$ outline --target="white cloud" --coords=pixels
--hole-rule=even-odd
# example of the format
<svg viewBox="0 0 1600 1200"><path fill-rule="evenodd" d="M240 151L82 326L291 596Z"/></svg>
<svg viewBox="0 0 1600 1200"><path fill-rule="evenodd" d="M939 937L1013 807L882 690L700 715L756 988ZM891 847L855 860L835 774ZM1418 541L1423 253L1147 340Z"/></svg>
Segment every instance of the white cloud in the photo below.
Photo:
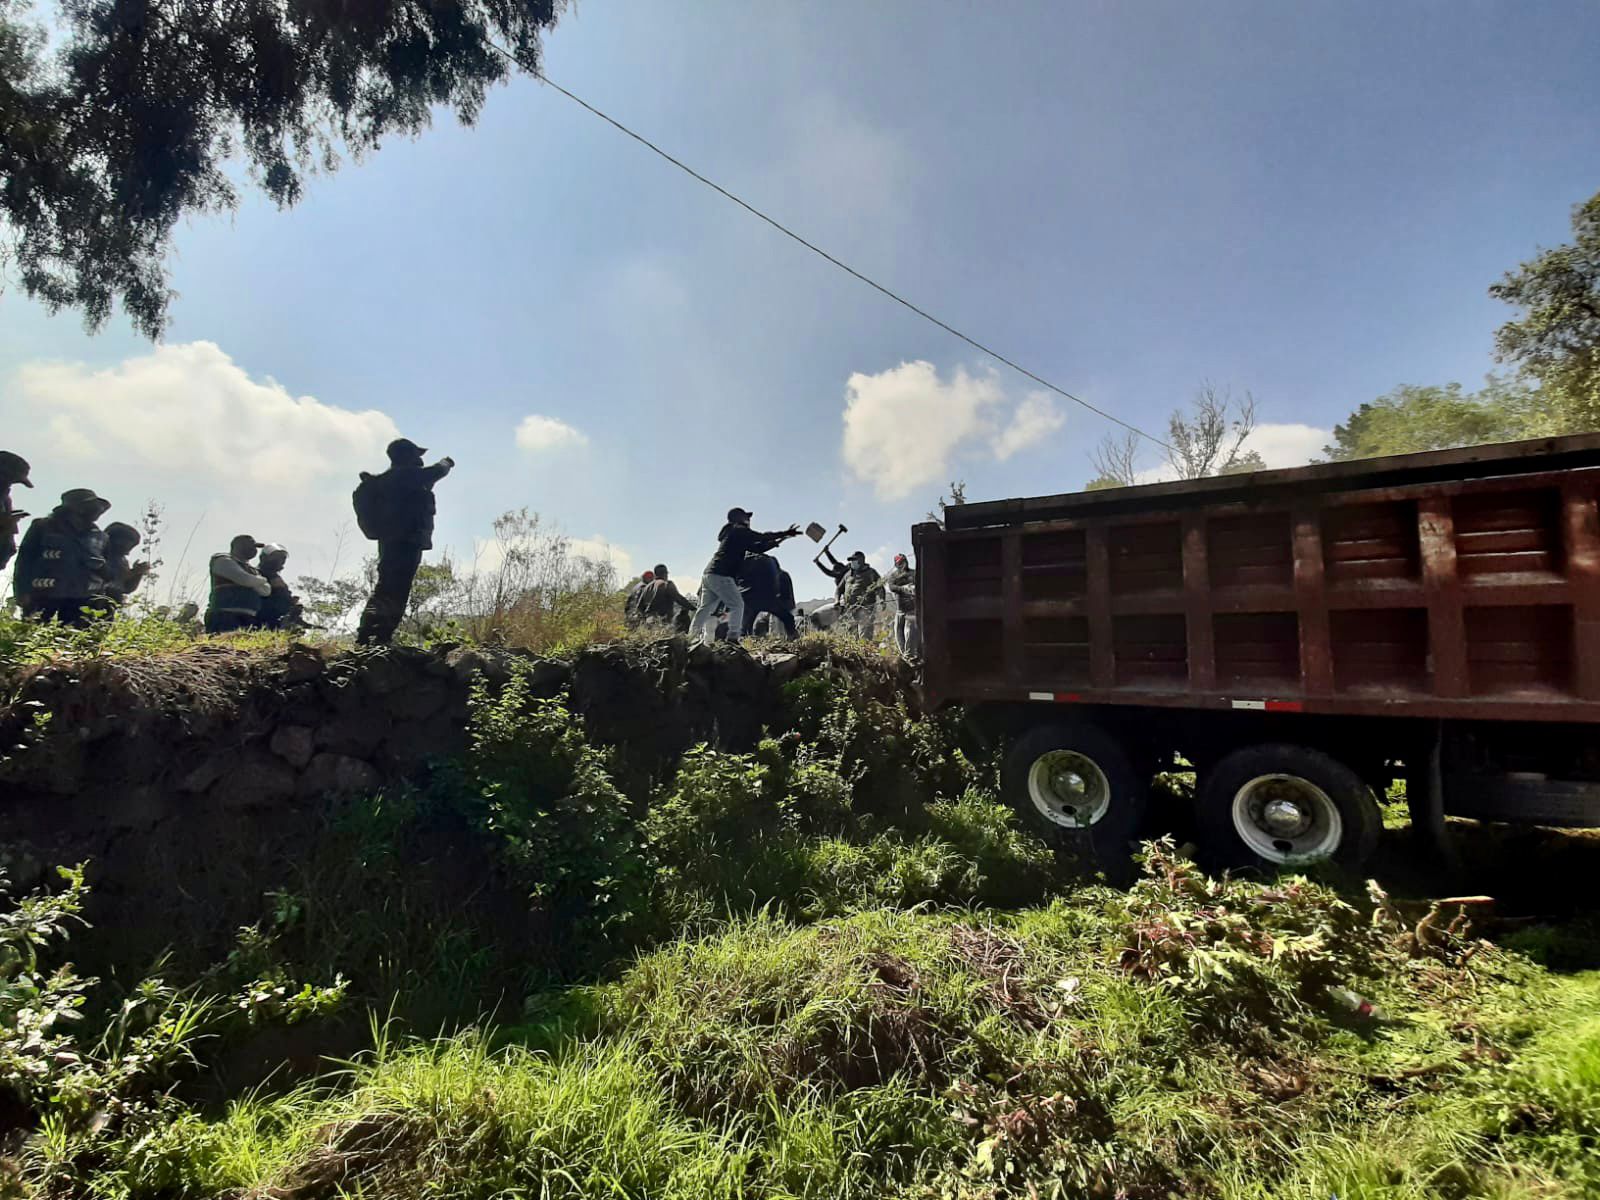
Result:
<svg viewBox="0 0 1600 1200"><path fill-rule="evenodd" d="M515 439L519 447L532 453L538 453L569 448L576 449L587 446L589 442L587 435L574 427L556 418L535 414L531 414L523 418L516 430Z"/></svg>
<svg viewBox="0 0 1600 1200"><path fill-rule="evenodd" d="M1299 423L1262 423L1255 428L1245 442L1245 449L1258 452L1269 468L1283 468L1304 465L1320 454L1333 438L1332 430Z"/></svg>
<svg viewBox="0 0 1600 1200"><path fill-rule="evenodd" d="M634 560L628 552L612 543L602 535L597 533L587 538L573 538L569 540L569 549L573 555L596 562L609 562L616 571L620 583L639 573L644 568L636 568Z"/></svg>
<svg viewBox="0 0 1600 1200"><path fill-rule="evenodd" d="M919 359L875 374L853 373L847 382L843 423L843 458L854 477L871 483L880 500L900 500L919 488L946 483L951 476L951 463L958 454L983 447L1002 460L1060 428L1065 420L1044 393L1032 393L1013 406L993 370L973 374L958 366L948 380L941 379L933 365Z"/></svg>
<svg viewBox="0 0 1600 1200"><path fill-rule="evenodd" d="M151 472L174 471L233 487L300 489L333 472L353 477L357 463L381 458L384 445L399 434L394 422L380 410L350 411L307 396L295 397L273 379L254 380L213 342L165 345L108 369L94 371L82 363L32 363L17 370L15 391L22 404L43 417L43 457L85 464L134 462Z"/></svg>
<svg viewBox="0 0 1600 1200"><path fill-rule="evenodd" d="M0 390L0 424L29 430L27 451L43 497L77 486L91 486L114 504L107 519L135 522L141 502L150 497L166 505L168 525L161 554L167 563L152 592L160 598L198 594L205 558L239 531L288 545L291 553L289 574L324 574L338 552L347 572L368 549L354 529L349 499L360 470L385 466L384 446L400 433L391 417L378 410L356 411L290 392L270 377L253 377L213 342L162 345L101 370L82 363L38 362L22 365ZM337 548L338 530L350 527L344 546Z"/></svg>
<svg viewBox="0 0 1600 1200"><path fill-rule="evenodd" d="M1009 422L993 439L992 448L996 458L1003 461L1024 449L1058 431L1065 424L1066 418L1049 395L1043 392L1031 392L1018 404Z"/></svg>

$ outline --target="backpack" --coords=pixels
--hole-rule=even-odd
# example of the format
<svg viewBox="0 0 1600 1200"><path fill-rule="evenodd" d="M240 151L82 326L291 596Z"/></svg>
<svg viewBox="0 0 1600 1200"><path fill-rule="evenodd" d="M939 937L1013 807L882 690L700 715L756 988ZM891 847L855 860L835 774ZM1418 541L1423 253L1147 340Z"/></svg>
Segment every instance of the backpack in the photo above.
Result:
<svg viewBox="0 0 1600 1200"><path fill-rule="evenodd" d="M381 476L374 476L363 472L359 483L352 495L352 503L360 532L368 539L376 541L387 537L392 523L392 511Z"/></svg>

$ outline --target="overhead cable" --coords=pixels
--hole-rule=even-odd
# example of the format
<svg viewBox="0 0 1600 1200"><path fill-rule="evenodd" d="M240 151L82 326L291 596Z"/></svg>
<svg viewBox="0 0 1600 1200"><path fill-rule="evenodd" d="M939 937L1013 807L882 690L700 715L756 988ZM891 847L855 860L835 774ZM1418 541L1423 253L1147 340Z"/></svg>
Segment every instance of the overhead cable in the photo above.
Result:
<svg viewBox="0 0 1600 1200"><path fill-rule="evenodd" d="M699 172L658 145L551 79L540 70L493 41L488 41L490 47L529 74L696 180L844 272L958 339L1052 392L1154 444L1172 450L1168 443L1070 392L943 320L843 261L750 203Z"/></svg>

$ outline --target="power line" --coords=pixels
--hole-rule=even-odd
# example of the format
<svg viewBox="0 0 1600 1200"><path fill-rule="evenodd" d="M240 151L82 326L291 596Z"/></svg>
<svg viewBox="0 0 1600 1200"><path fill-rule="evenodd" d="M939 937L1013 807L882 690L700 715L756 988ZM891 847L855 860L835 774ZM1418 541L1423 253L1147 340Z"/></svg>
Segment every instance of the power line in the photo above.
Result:
<svg viewBox="0 0 1600 1200"><path fill-rule="evenodd" d="M1153 443L1170 451L1172 447L1166 442L1075 395L958 329L851 266L696 170L658 145L551 79L537 68L523 61L510 51L490 40L487 45L537 79L696 180L844 272L953 336L1049 390Z"/></svg>

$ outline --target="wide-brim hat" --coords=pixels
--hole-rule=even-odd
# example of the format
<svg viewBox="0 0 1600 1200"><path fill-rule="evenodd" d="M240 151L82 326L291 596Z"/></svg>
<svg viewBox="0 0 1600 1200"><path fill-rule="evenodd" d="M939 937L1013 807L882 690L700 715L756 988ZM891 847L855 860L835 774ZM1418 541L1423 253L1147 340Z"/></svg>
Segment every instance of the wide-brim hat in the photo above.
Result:
<svg viewBox="0 0 1600 1200"><path fill-rule="evenodd" d="M111 503L97 495L91 488L74 488L61 493L61 504L66 507L81 508L97 508L96 517L109 510Z"/></svg>

